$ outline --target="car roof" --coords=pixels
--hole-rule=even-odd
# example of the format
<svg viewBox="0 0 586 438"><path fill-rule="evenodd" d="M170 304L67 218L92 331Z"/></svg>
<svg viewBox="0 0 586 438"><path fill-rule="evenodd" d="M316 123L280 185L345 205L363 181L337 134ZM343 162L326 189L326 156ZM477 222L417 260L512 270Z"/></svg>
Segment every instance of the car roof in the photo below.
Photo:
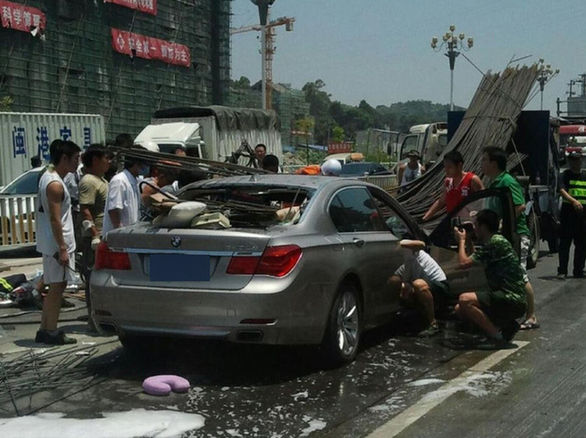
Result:
<svg viewBox="0 0 586 438"><path fill-rule="evenodd" d="M380 165L380 163L374 162L369 162L364 161L360 162L353 162L345 163L342 167L349 166L349 167L353 166L362 165L360 166L371 165Z"/></svg>
<svg viewBox="0 0 586 438"><path fill-rule="evenodd" d="M371 185L358 180L347 181L349 180L335 177L282 174L272 174L270 175L263 175L241 176L211 179L190 184L185 188L211 188L229 185L261 185L288 186L304 188L310 190L320 189L326 186L362 185L366 186Z"/></svg>

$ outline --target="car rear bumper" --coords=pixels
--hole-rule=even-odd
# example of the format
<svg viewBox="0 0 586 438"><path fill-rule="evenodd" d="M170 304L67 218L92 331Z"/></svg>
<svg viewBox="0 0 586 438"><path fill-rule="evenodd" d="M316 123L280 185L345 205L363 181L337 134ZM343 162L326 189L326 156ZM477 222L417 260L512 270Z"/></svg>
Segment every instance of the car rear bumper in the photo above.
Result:
<svg viewBox="0 0 586 438"><path fill-rule="evenodd" d="M285 282L285 288L281 290L267 290L267 285L259 282L257 289L253 280L243 291L199 290L163 287L119 285L105 270L92 273L91 282L92 315L96 324L104 330L115 331L121 335L136 334L221 339L233 342L247 342L288 345L301 344L318 344L322 340L333 295L334 288L318 283Z"/></svg>

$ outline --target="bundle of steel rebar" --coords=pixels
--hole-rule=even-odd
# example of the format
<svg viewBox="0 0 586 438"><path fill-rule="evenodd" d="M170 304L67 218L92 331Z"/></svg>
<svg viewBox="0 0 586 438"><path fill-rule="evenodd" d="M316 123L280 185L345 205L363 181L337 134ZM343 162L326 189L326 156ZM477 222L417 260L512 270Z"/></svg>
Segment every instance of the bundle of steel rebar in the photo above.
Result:
<svg viewBox="0 0 586 438"><path fill-rule="evenodd" d="M422 176L405 187L406 191L397 196L402 205L419 221L434 201L442 195L445 173L443 167L443 157L448 151L457 150L464 156L465 170L481 175L480 163L483 148L487 146L495 146L505 149L511 140L516 128L517 120L537 79L538 71L537 65L518 68L508 68L501 73L487 73L483 78L460 125L435 165ZM446 214L444 209L440 216Z"/></svg>
<svg viewBox="0 0 586 438"><path fill-rule="evenodd" d="M98 352L97 346L81 346L83 347L56 348L38 352L30 350L10 360L0 357L0 410L7 410L7 404L11 406L16 415L22 415L26 409L19 408L20 400L24 397L31 397L35 394L43 391L59 389L79 389L90 384L95 376L84 364ZM31 405L32 400L28 399Z"/></svg>
<svg viewBox="0 0 586 438"><path fill-rule="evenodd" d="M230 163L224 163L205 159L150 151L138 148L123 148L110 146L109 149L115 153L119 161L132 160L138 160L147 164L159 167L177 170L198 170L208 177L212 177L216 176L223 177L243 175L264 174L269 172L262 169L242 166Z"/></svg>

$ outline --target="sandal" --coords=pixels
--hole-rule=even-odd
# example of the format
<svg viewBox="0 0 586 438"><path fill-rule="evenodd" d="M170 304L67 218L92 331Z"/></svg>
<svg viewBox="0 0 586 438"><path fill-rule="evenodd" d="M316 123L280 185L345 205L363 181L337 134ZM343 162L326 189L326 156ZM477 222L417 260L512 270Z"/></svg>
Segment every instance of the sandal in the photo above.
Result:
<svg viewBox="0 0 586 438"><path fill-rule="evenodd" d="M528 320L521 324L520 329L521 330L531 330L540 328L540 324L537 322L532 322Z"/></svg>

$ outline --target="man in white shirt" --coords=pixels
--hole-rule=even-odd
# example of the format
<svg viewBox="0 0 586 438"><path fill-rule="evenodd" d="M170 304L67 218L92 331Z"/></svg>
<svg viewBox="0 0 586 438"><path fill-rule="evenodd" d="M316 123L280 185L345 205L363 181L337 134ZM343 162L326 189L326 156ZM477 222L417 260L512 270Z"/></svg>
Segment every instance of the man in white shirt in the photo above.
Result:
<svg viewBox="0 0 586 438"><path fill-rule="evenodd" d="M429 323L429 327L419 335L427 338L439 333L439 327L434 314L440 305L445 303L449 290L445 273L434 259L424 251L425 243L418 240L402 240L400 243L401 247L407 250L404 264L400 266L389 280L394 290L401 289L401 301L408 305L417 305Z"/></svg>
<svg viewBox="0 0 586 438"><path fill-rule="evenodd" d="M109 231L137 223L139 219L140 197L137 178L139 174L144 173L144 163L128 159L125 163L125 169L114 176L109 184L107 200L106 201L102 236L106 236Z"/></svg>
<svg viewBox="0 0 586 438"><path fill-rule="evenodd" d="M46 344L57 345L76 343L75 339L67 337L57 326L61 305L63 292L74 271L74 255L76 247L75 241L71 197L63 179L69 172L75 172L79 164L80 148L72 141L55 140L50 147L51 164L39 180L38 208L35 226L36 226L37 251L42 254L43 264L43 277L44 283L49 285L49 291L43 302L43 310L40 328L37 332L35 341Z"/></svg>

